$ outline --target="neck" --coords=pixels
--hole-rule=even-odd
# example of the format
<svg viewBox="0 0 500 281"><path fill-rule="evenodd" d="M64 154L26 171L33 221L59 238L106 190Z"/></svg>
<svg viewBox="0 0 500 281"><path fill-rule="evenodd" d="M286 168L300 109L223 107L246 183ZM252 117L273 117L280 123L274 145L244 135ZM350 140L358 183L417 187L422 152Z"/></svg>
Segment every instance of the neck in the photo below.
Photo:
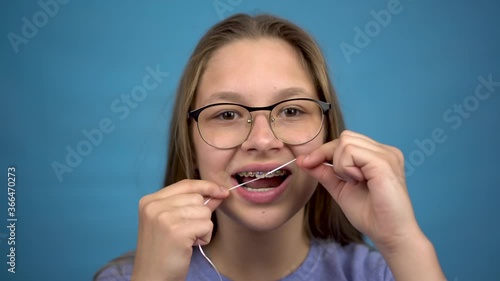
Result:
<svg viewBox="0 0 500 281"><path fill-rule="evenodd" d="M306 257L309 250L309 239L304 230L304 210L302 209L284 224L276 229L269 231L257 231L249 229L245 227L226 216L221 212L217 213L218 227L217 233L211 243L206 246L208 255L217 267L220 273L234 280L277 280L282 278L289 274L299 267Z"/></svg>

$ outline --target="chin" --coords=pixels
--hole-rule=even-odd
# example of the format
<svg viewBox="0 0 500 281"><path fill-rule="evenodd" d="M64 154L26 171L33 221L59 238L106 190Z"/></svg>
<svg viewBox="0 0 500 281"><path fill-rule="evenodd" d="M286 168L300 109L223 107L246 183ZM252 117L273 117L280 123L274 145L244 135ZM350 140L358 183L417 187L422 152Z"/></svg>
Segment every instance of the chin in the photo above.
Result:
<svg viewBox="0 0 500 281"><path fill-rule="evenodd" d="M236 202L225 202L219 207L218 211L221 213L218 217L224 216L224 220L226 220L230 223L236 224L238 228L252 232L259 232L263 233L267 232L271 232L280 228L296 216L300 216L301 221L303 218L303 211L305 203L300 205L282 204L267 205L267 206L262 205L242 206Z"/></svg>

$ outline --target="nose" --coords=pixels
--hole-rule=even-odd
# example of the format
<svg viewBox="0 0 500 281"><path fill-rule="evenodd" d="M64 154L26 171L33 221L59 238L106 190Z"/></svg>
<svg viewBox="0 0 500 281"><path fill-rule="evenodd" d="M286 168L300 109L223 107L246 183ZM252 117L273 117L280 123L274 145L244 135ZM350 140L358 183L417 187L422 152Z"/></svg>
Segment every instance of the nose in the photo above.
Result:
<svg viewBox="0 0 500 281"><path fill-rule="evenodd" d="M241 148L248 151L253 150L264 152L275 149L283 148L284 144L280 139L276 138L270 126L268 119L268 115L264 112L260 113L254 113L251 130L246 140L242 143Z"/></svg>

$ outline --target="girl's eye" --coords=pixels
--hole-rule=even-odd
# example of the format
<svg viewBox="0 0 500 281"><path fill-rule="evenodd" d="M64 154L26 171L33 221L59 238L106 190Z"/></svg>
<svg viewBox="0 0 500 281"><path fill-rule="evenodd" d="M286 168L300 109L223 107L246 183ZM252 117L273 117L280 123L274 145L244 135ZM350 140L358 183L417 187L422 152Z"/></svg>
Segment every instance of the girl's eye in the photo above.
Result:
<svg viewBox="0 0 500 281"><path fill-rule="evenodd" d="M297 117L300 113L298 109L296 108L286 108L282 110L282 114L283 113L285 117Z"/></svg>
<svg viewBox="0 0 500 281"><path fill-rule="evenodd" d="M225 111L221 113L220 112L219 118L223 119L224 120L234 120L236 117L236 113L233 111Z"/></svg>

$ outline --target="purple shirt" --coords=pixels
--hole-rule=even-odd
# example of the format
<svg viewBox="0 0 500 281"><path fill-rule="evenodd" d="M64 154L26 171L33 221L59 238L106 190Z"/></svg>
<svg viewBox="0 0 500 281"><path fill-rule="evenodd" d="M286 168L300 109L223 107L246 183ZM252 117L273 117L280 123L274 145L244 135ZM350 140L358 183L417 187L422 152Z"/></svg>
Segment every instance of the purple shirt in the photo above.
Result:
<svg viewBox="0 0 500 281"><path fill-rule="evenodd" d="M394 280L391 272L386 263L379 252L374 251L364 245L358 244L350 244L343 247L336 243L332 242L326 242L319 240L313 240L308 255L300 267L281 280L286 281L323 280L341 281L354 280L358 281L367 280L373 281L382 280ZM202 255L197 247L194 247L188 274L186 280L190 281L209 280L219 280L218 276L214 269ZM126 281L130 280L133 266L132 261L107 268L98 275L96 281ZM223 276L223 281L232 281Z"/></svg>

